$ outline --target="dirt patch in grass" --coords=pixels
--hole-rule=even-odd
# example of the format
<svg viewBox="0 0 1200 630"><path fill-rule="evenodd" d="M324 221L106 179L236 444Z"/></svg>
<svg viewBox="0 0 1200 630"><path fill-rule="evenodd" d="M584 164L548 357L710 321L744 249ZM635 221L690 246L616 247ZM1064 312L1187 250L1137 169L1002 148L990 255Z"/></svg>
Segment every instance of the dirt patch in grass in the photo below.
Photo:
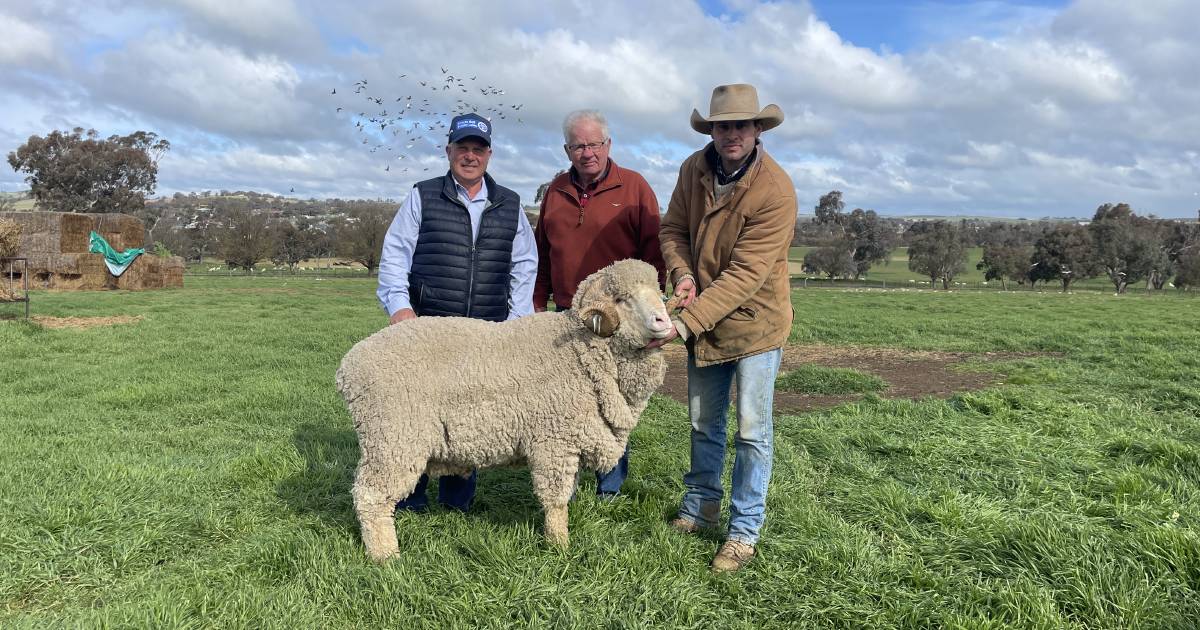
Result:
<svg viewBox="0 0 1200 630"><path fill-rule="evenodd" d="M83 329L95 327L137 323L144 318L139 315L134 316L86 317L66 317L34 316L30 319L45 328L54 329Z"/></svg>
<svg viewBox="0 0 1200 630"><path fill-rule="evenodd" d="M957 365L974 358L992 361L1007 360L1040 355L1036 353L985 353L981 354L917 351L880 348L863 348L797 344L785 346L781 366L781 374L805 364L852 369L878 376L889 385L878 393L879 397L897 399L918 399L928 397L946 398L958 392L982 389L1000 381L1002 377L994 373L953 369ZM810 395L792 392L775 391L775 413L795 413L830 407L862 398L860 394L838 395ZM687 404L687 373L686 348L676 343L663 348L668 364L666 378L658 393Z"/></svg>

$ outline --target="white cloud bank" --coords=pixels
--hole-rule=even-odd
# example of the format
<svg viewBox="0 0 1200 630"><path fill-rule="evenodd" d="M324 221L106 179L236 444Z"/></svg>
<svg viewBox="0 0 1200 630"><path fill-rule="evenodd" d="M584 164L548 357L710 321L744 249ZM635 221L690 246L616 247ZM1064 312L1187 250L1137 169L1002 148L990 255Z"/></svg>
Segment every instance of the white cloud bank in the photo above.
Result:
<svg viewBox="0 0 1200 630"><path fill-rule="evenodd" d="M764 136L767 148L791 172L804 210L830 189L842 189L849 204L891 213L1087 216L1101 202L1127 201L1140 213L1193 217L1200 206L1200 40L1193 32L1200 19L1200 2L1176 0L1074 2L1059 12L1021 7L999 12L995 1L962 6L955 15L921 30L931 38L902 52L855 47L805 3L726 2L731 15L711 16L693 2L546 3L520 0L506 4L368 1L352 5L284 0L175 0L166 3L108 0L100 4L64 1L38 10L25 5L0 10L0 138L5 154L30 134L76 125L97 127L103 135L148 128L173 141L172 153L161 163L160 191L237 188L315 196L403 197L413 182L443 170L436 130L409 150L403 134L359 119L403 110L406 96L431 100L426 125L444 121L455 97L502 109L492 174L527 197L566 162L561 151L560 118L571 109L596 106L610 115L615 159L644 173L665 203L680 161L705 141L686 125L692 107L706 112L710 90L718 83L749 81L788 114L786 124ZM455 92L430 90L448 74L478 79ZM0 171L0 188L23 188L19 175ZM505 95L474 96L487 83L505 90ZM355 94L355 82L364 79L369 86Z"/></svg>

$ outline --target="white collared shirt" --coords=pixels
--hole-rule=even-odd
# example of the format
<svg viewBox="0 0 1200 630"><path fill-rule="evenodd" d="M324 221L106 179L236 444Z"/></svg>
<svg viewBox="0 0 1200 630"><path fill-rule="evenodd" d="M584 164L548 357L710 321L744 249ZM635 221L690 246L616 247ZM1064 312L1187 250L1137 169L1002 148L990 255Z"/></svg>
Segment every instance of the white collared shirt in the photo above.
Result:
<svg viewBox="0 0 1200 630"><path fill-rule="evenodd" d="M389 317L398 311L412 307L408 291L409 285L408 278L422 218L420 192L414 187L395 215L385 237L378 275L377 295ZM513 243L510 283L509 320L533 313L532 298L538 264L536 246L532 229L523 210L518 209L518 227ZM477 238L483 214L488 202L488 189L485 181L473 198L462 185L455 181L457 195L467 209L471 223L473 241Z"/></svg>

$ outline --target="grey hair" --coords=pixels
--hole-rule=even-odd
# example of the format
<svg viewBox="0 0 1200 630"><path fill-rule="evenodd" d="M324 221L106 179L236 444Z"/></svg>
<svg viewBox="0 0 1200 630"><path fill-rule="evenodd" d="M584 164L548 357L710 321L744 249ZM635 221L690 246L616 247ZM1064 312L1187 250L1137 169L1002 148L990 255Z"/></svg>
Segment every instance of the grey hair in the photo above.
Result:
<svg viewBox="0 0 1200 630"><path fill-rule="evenodd" d="M570 143L571 140L570 135L571 131L576 124L585 121L590 121L595 123L600 126L603 135L605 139L609 138L609 129L607 120L603 114L599 111L594 109L584 109L571 112L565 118L563 124L563 134L565 142Z"/></svg>

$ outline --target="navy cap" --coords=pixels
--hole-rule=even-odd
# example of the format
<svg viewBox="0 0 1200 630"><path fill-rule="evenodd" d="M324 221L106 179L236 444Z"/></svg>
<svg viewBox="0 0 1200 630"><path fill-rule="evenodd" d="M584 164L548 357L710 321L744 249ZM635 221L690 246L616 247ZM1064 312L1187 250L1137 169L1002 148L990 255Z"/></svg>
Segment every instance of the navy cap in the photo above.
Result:
<svg viewBox="0 0 1200 630"><path fill-rule="evenodd" d="M454 117L451 121L448 142L454 143L468 137L477 137L490 147L491 124L488 120L475 113L469 113Z"/></svg>

